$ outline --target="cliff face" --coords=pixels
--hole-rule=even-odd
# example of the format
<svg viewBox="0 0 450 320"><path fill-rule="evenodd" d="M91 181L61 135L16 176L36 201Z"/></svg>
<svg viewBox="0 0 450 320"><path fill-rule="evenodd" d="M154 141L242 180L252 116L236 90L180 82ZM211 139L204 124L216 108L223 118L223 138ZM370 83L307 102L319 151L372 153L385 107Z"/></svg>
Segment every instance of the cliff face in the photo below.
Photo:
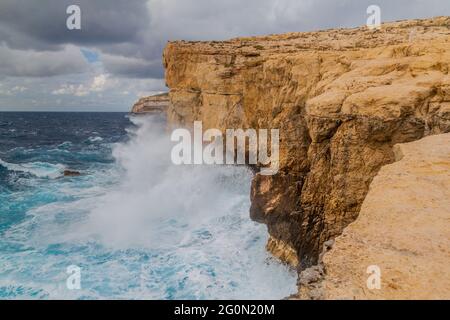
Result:
<svg viewBox="0 0 450 320"><path fill-rule="evenodd" d="M144 97L139 100L134 105L131 112L136 114L145 113L161 113L166 112L169 106L170 102L168 93L165 93L152 96Z"/></svg>
<svg viewBox="0 0 450 320"><path fill-rule="evenodd" d="M364 28L344 29L235 39L222 42L170 42L165 49L163 58L171 103L168 110L168 120L175 125L192 125L193 120L202 120L204 128L280 128L280 172L274 176L255 175L252 185L251 196L252 200L251 217L267 225L271 237L267 248L276 256L303 269L317 263L323 244L328 240L340 235L345 227L356 219L373 178L382 166L394 161L393 145L417 140L427 135L450 131L450 17L383 24L378 32Z"/></svg>
<svg viewBox="0 0 450 320"><path fill-rule="evenodd" d="M395 146L396 162L383 167L371 184L357 220L348 226L341 236L337 237L332 249L323 255L322 264L315 270L307 270L300 275L301 297L306 298L341 299L450 299L450 270L449 266L450 250L450 133L440 135L430 136L418 141ZM367 268L373 264L379 268L381 284L380 288L369 290L367 283L368 276ZM314 271L319 276L315 279L310 276Z"/></svg>

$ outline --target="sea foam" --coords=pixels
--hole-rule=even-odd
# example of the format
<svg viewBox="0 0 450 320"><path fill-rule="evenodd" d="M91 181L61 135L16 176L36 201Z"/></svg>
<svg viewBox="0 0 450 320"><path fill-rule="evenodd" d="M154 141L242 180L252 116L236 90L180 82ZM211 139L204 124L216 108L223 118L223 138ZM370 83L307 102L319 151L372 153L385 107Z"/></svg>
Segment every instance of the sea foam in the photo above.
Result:
<svg viewBox="0 0 450 320"><path fill-rule="evenodd" d="M170 161L171 144L163 122L152 116L129 119L135 124L128 130L129 140L116 144L112 151L115 161L108 170L92 171L76 180L64 179L49 180L44 192L58 195L58 199L63 198L72 199L38 205L27 212L26 218L3 233L4 248L0 257L0 278L0 296L10 298L91 299L120 298L141 299L280 299L296 291L295 272L271 258L264 248L267 238L266 226L250 221L249 214L250 201L249 194L252 174L246 167L228 166L175 166ZM68 290L65 284L67 277L66 268L72 264L81 267L81 290Z"/></svg>
<svg viewBox="0 0 450 320"><path fill-rule="evenodd" d="M47 178L54 179L62 176L65 166L61 164L54 164L43 162L36 162L24 163L20 164L12 163L7 162L0 159L0 165L11 171L27 173L40 178Z"/></svg>

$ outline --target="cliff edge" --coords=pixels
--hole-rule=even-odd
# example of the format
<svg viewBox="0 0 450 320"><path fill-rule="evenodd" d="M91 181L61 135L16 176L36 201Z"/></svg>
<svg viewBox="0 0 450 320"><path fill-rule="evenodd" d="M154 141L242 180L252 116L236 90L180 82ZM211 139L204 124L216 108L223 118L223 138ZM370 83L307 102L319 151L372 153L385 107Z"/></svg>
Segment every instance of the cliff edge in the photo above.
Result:
<svg viewBox="0 0 450 320"><path fill-rule="evenodd" d="M397 162L384 166L373 180L363 204L358 218L346 228L341 236L337 237L331 250L323 254L321 269L304 271L306 278L316 271L323 273L322 278L310 283L300 275L300 296L304 298L341 299L450 299L450 207L450 133L427 137L418 141L394 146ZM370 275L370 266L378 268L380 283L379 289L366 285Z"/></svg>
<svg viewBox="0 0 450 320"><path fill-rule="evenodd" d="M273 176L254 175L251 193L251 218L267 225L270 237L267 247L274 255L302 270L317 264L324 244L340 235L344 229L357 218L372 181L382 166L395 161L394 145L418 140L428 135L450 132L450 17L439 17L432 19L403 21L383 24L380 30L369 30L365 27L234 39L220 42L171 42L165 47L163 58L171 103L167 111L169 123L178 126L190 126L194 120L203 121L203 128L229 128L280 129L280 169L278 174Z"/></svg>
<svg viewBox="0 0 450 320"><path fill-rule="evenodd" d="M165 113L169 106L170 102L168 93L164 93L156 95L141 98L136 102L132 108L131 113L139 114L146 113Z"/></svg>

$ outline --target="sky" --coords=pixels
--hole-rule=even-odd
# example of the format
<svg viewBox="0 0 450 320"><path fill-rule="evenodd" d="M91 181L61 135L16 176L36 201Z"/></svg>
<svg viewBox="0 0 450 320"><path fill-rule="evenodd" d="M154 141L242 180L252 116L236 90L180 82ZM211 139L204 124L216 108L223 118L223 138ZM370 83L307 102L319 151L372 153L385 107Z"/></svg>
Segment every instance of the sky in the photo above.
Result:
<svg viewBox="0 0 450 320"><path fill-rule="evenodd" d="M223 40L235 37L345 27L365 25L368 16L366 10L369 5L375 4L381 7L381 20L385 21L450 15L450 0L219 0L14 0L0 0L0 111L129 111L133 103L140 97L166 91L161 57L164 46L169 40ZM66 22L70 15L65 12L70 5L78 5L81 11L80 30L67 28Z"/></svg>

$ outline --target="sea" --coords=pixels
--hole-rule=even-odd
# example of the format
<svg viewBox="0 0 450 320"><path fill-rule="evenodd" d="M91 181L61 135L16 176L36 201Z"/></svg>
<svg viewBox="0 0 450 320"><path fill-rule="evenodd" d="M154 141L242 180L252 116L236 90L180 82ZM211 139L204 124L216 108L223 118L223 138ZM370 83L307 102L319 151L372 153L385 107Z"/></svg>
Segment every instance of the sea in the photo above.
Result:
<svg viewBox="0 0 450 320"><path fill-rule="evenodd" d="M132 116L126 113L0 112L0 299L282 299L296 291L296 272L270 256L265 249L268 234L265 226L249 219L250 200L249 196L252 171L239 166L173 165L170 159L172 143L163 118L157 115L143 116ZM64 176L64 170L80 172L78 176Z"/></svg>

